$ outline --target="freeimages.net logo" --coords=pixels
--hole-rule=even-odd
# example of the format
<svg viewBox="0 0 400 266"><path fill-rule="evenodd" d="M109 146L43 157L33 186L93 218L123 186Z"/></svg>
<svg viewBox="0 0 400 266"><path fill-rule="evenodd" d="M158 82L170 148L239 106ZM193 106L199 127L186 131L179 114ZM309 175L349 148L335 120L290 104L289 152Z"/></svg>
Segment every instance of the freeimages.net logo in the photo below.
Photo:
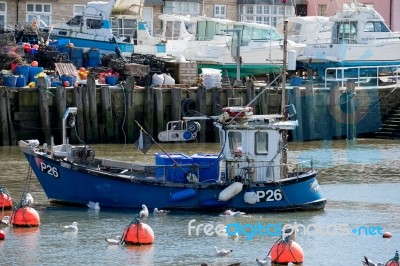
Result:
<svg viewBox="0 0 400 266"><path fill-rule="evenodd" d="M294 234L302 234L312 236L320 235L327 236L353 235L382 236L383 234L383 228L378 225L353 227L347 224L330 224L326 225L318 224L312 224L306 225L295 222L291 224L284 224L280 222L276 223L263 223L260 221L252 224L248 223L242 224L237 221L226 225L222 224L204 223L196 223L196 219L191 219L188 224L188 236L194 235L198 236L202 235L209 236L219 235L236 236L234 235L244 236L246 240L252 240L255 236L270 237L281 237L285 238Z"/></svg>

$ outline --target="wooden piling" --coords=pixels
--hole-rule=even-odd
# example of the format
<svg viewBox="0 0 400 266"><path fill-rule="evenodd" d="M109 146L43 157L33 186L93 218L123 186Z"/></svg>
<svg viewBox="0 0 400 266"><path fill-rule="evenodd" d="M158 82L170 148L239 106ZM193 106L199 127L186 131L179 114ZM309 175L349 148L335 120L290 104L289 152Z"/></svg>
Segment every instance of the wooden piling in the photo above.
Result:
<svg viewBox="0 0 400 266"><path fill-rule="evenodd" d="M136 123L135 122L135 100L136 100L134 87L135 85L135 80L133 76L129 76L123 84L123 93L125 93L125 97L126 111L126 130L127 134L126 138L129 143L133 143L136 139L139 134L139 133L135 134L133 133L138 132L138 127ZM117 132L118 134L118 130L116 130L116 137L118 137Z"/></svg>
<svg viewBox="0 0 400 266"><path fill-rule="evenodd" d="M144 103L145 101L144 108L144 124L143 126L148 133L154 138L155 134L154 127L154 117L155 119L154 112L154 105L155 107L154 98L154 88L152 87L146 87L145 90Z"/></svg>
<svg viewBox="0 0 400 266"><path fill-rule="evenodd" d="M206 102L207 104L206 97L207 93L206 92L206 88L203 86L199 86L197 90L197 105L199 113L204 114L206 114ZM206 138L206 121L204 120L200 120L199 122L201 126L201 128L198 140L201 142L205 142Z"/></svg>
<svg viewBox="0 0 400 266"><path fill-rule="evenodd" d="M56 114L57 127L56 134L52 133L54 134L56 139L60 139L61 141L62 131L62 119L66 110L66 92L64 88L60 86L55 89L56 103ZM75 134L70 134L73 135Z"/></svg>
<svg viewBox="0 0 400 266"><path fill-rule="evenodd" d="M329 112L333 119L332 120L331 124L333 129L332 131L334 136L340 137L342 135L342 131L341 129L343 121L343 112L341 111L340 94L340 90L338 82L333 82L330 88L330 91L328 99L328 108Z"/></svg>
<svg viewBox="0 0 400 266"><path fill-rule="evenodd" d="M10 107L7 103L8 102L7 98L8 98L7 94L8 94L7 90L3 87L4 88L0 88L0 135L2 138L2 145L7 146L11 145L10 144L9 135L9 123L7 114Z"/></svg>
<svg viewBox="0 0 400 266"><path fill-rule="evenodd" d="M315 114L316 110L315 105L316 105L314 91L313 87L313 83L310 81L305 81L305 99L306 121L307 122L302 124L304 125L306 124L306 127L303 127L303 135L304 139L309 140L310 140L314 139L315 131Z"/></svg>
<svg viewBox="0 0 400 266"><path fill-rule="evenodd" d="M85 88L84 86L80 86L72 90L73 98L73 106L77 107L76 121L76 133L78 134L71 134L71 141L73 141L73 143L84 142L85 142L86 138L86 134L85 129L89 130L88 127L85 127L85 122L84 115L85 111L83 105L83 95Z"/></svg>
<svg viewBox="0 0 400 266"><path fill-rule="evenodd" d="M222 110L221 105L221 96L220 89L216 87L215 87L213 88L212 89L212 115L216 115L216 116L220 114ZM218 141L219 139L219 130L216 130L215 126L213 129L214 133L214 141Z"/></svg>
<svg viewBox="0 0 400 266"><path fill-rule="evenodd" d="M101 126L104 130L100 130L100 134L104 140L108 143L111 143L116 140L114 134L114 123L112 105L112 101L111 90L109 86L103 86L101 89L101 97L102 109L103 125Z"/></svg>
<svg viewBox="0 0 400 266"><path fill-rule="evenodd" d="M255 93L254 82L249 78L247 78L246 81L246 104L249 104L251 102L251 104L249 106L253 107L254 112L255 110L255 102L252 102L253 101L255 97Z"/></svg>
<svg viewBox="0 0 400 266"><path fill-rule="evenodd" d="M268 99L269 101L269 89L266 89L266 87L261 87L260 89L258 101L259 110L259 114L268 114L269 106Z"/></svg>
<svg viewBox="0 0 400 266"><path fill-rule="evenodd" d="M51 143L51 129L50 124L49 103L49 92L47 88L47 83L45 79L46 78L38 78L37 80L37 84L39 92L39 102L38 104L39 108L39 112L41 124L41 129L44 135L46 144L47 143Z"/></svg>
<svg viewBox="0 0 400 266"><path fill-rule="evenodd" d="M160 131L163 131L166 124L166 120L165 122L164 118L166 115L164 110L164 106L165 104L163 94L164 90L161 88L154 88L155 106L155 117L156 119L154 125L155 123L155 132L153 138L156 139Z"/></svg>
<svg viewBox="0 0 400 266"><path fill-rule="evenodd" d="M98 126L97 107L96 86L95 77L92 75L90 75L87 80L87 94L89 103L88 108L89 106L89 121L88 125L90 125L91 129L90 142L92 142L99 139L98 138L99 133Z"/></svg>
<svg viewBox="0 0 400 266"><path fill-rule="evenodd" d="M299 87L294 87L291 94L292 101L295 107L296 111L296 119L298 120L299 126L295 128L292 132L293 139L303 141L304 139L303 130L303 126L305 122L303 118L302 105L302 100L303 98Z"/></svg>
<svg viewBox="0 0 400 266"><path fill-rule="evenodd" d="M170 97L170 101L171 109L170 107L171 117L171 121L177 121L182 119L182 90L178 88L172 88L171 90Z"/></svg>
<svg viewBox="0 0 400 266"><path fill-rule="evenodd" d="M355 107L355 96L356 98L355 89L355 81L353 80L348 80L346 83L346 98L347 108L346 106L347 112L347 125L348 129L346 132L346 139L353 139L355 138L357 133L356 132L357 125Z"/></svg>

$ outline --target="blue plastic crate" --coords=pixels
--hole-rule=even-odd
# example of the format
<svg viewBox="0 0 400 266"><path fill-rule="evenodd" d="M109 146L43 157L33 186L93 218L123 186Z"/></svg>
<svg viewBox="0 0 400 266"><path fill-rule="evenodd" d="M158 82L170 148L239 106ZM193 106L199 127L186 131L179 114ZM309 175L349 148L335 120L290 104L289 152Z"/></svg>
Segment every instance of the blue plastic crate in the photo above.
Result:
<svg viewBox="0 0 400 266"><path fill-rule="evenodd" d="M189 172L193 172L192 167L193 162L192 158L186 155L181 153L177 153L163 154L155 153L156 171L156 178L163 179L174 182L183 182L181 183L187 182L186 176Z"/></svg>
<svg viewBox="0 0 400 266"><path fill-rule="evenodd" d="M194 164L198 164L199 166L199 181L202 182L213 182L217 180L219 175L218 176L219 170L219 164L218 155L216 154L193 154L195 155L191 156Z"/></svg>

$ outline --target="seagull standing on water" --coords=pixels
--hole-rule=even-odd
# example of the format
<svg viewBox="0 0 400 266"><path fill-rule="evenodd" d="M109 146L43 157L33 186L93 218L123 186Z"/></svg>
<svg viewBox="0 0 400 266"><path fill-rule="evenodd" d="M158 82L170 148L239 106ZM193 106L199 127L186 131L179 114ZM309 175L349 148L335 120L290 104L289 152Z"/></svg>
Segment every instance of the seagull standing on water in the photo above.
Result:
<svg viewBox="0 0 400 266"><path fill-rule="evenodd" d="M158 208L154 208L153 214L156 215L164 215L169 213L171 211L167 210L158 210Z"/></svg>
<svg viewBox="0 0 400 266"><path fill-rule="evenodd" d="M116 238L115 239L111 238L105 238L105 240L108 244L113 245L117 245L121 244L121 238L120 236L116 236Z"/></svg>
<svg viewBox="0 0 400 266"><path fill-rule="evenodd" d="M1 223L6 224L4 225L8 225L10 223L11 219L11 217L9 216L5 216L1 219Z"/></svg>
<svg viewBox="0 0 400 266"><path fill-rule="evenodd" d="M266 259L263 260L261 259L256 258L257 265L260 266L271 266L271 257L269 254Z"/></svg>
<svg viewBox="0 0 400 266"><path fill-rule="evenodd" d="M66 231L78 231L78 224L77 222L73 222L71 225L67 225L63 227L63 230Z"/></svg>
<svg viewBox="0 0 400 266"><path fill-rule="evenodd" d="M215 245L214 248L214 249L217 255L220 256L226 256L230 254L232 251L233 253L233 250L229 250L225 249L219 250L218 249Z"/></svg>

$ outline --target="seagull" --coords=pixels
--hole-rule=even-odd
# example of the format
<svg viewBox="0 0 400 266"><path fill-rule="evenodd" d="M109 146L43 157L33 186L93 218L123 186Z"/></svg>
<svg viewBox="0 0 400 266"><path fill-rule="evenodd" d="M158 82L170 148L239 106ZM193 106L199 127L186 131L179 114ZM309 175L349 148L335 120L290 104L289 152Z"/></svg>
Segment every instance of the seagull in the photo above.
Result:
<svg viewBox="0 0 400 266"><path fill-rule="evenodd" d="M363 265L366 266L384 266L384 264L379 262L377 263L375 263L370 260L365 256L364 255L365 261L362 261Z"/></svg>
<svg viewBox="0 0 400 266"><path fill-rule="evenodd" d="M233 250L229 250L225 249L219 250L218 249L215 245L214 248L214 249L217 255L220 256L226 256L230 254L232 251L233 253Z"/></svg>
<svg viewBox="0 0 400 266"><path fill-rule="evenodd" d="M167 210L158 210L158 208L154 208L153 214L156 215L164 215L169 213L171 211Z"/></svg>
<svg viewBox="0 0 400 266"><path fill-rule="evenodd" d="M31 194L30 193L26 193L21 203L22 207L28 206L32 206L34 202L34 200Z"/></svg>
<svg viewBox="0 0 400 266"><path fill-rule="evenodd" d="M262 266L270 266L271 264L271 257L269 254L266 259L263 260L261 259L256 258L257 265Z"/></svg>
<svg viewBox="0 0 400 266"><path fill-rule="evenodd" d="M94 202L90 201L89 202L87 205L89 209L98 210L100 210L100 207L98 202Z"/></svg>
<svg viewBox="0 0 400 266"><path fill-rule="evenodd" d="M11 217L9 216L5 216L1 219L1 223L6 224L4 225L8 225L10 223L11 219Z"/></svg>
<svg viewBox="0 0 400 266"><path fill-rule="evenodd" d="M141 222L147 221L146 220L149 214L147 206L144 204L142 205L142 209L139 213L138 217L136 219L138 223Z"/></svg>
<svg viewBox="0 0 400 266"><path fill-rule="evenodd" d="M229 216L238 216L245 215L245 214L244 212L236 211L235 212L231 210L226 210L224 213L224 215Z"/></svg>
<svg viewBox="0 0 400 266"><path fill-rule="evenodd" d="M105 238L105 240L108 244L113 245L117 245L121 244L121 238L120 236L116 236L116 238L115 239L111 238Z"/></svg>
<svg viewBox="0 0 400 266"><path fill-rule="evenodd" d="M76 222L74 222L70 225L63 226L63 230L66 231L78 231L78 223Z"/></svg>

